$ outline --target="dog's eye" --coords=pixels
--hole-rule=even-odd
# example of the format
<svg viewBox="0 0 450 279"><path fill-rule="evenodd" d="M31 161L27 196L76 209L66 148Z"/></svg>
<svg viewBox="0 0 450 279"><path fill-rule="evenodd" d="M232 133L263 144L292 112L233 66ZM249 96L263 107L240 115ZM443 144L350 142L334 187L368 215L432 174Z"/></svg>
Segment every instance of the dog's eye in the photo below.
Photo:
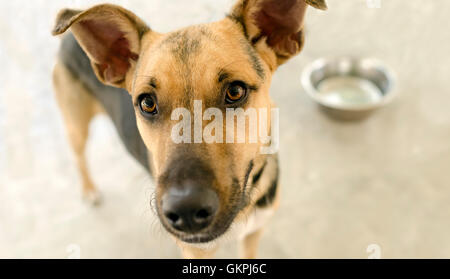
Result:
<svg viewBox="0 0 450 279"><path fill-rule="evenodd" d="M157 106L155 100L153 96L149 94L144 94L139 97L139 105L141 112L148 115L149 114L153 115L157 113Z"/></svg>
<svg viewBox="0 0 450 279"><path fill-rule="evenodd" d="M234 82L230 84L229 84L226 90L226 103L231 104L235 103L239 101L244 98L247 94L247 88L245 84L241 82Z"/></svg>

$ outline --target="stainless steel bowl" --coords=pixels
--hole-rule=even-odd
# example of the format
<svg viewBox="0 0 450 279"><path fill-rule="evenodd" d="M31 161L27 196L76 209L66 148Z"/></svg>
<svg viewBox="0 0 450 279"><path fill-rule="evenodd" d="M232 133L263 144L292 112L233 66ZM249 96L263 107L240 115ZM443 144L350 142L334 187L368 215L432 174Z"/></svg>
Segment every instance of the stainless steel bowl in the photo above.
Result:
<svg viewBox="0 0 450 279"><path fill-rule="evenodd" d="M363 119L376 109L389 103L393 99L394 76L393 72L386 66L376 59L366 58L361 59L346 57L331 59L319 59L308 65L302 74L302 85L310 97L319 104L324 111L334 118L342 120L358 120Z"/></svg>

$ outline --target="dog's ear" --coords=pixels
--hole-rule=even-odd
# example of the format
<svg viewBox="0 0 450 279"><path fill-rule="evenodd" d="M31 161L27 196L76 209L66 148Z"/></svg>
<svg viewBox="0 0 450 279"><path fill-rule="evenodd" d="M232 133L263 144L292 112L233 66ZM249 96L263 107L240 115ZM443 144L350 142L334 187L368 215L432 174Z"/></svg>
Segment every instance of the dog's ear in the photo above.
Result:
<svg viewBox="0 0 450 279"><path fill-rule="evenodd" d="M115 86L125 88L127 83L128 78L132 73L141 50L141 38L146 32L150 30L138 17L129 11L118 6L107 4L99 5L84 11L65 9L59 12L52 34L57 35L64 33L69 28L90 59L93 68L99 80L106 84Z"/></svg>
<svg viewBox="0 0 450 279"><path fill-rule="evenodd" d="M267 48L272 51L275 56L273 59L276 65L271 65L275 67L283 63L288 59L301 51L304 43L304 35L303 28L305 13L308 5L318 9L324 10L328 9L324 0L240 0L233 8L229 17L242 25L244 33L248 39L260 53L264 51L263 56L267 56Z"/></svg>

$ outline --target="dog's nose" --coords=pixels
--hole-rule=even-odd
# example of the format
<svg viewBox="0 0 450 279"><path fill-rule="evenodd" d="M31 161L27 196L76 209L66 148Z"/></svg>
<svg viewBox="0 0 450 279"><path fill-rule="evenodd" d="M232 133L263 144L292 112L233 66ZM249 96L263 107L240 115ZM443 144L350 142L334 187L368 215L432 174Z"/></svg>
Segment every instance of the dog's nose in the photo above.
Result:
<svg viewBox="0 0 450 279"><path fill-rule="evenodd" d="M179 231L190 233L196 233L209 226L212 222L219 206L219 200L215 191L205 186L198 186L191 183L180 186L173 186L169 188L162 198L162 211L165 219L173 228Z"/></svg>

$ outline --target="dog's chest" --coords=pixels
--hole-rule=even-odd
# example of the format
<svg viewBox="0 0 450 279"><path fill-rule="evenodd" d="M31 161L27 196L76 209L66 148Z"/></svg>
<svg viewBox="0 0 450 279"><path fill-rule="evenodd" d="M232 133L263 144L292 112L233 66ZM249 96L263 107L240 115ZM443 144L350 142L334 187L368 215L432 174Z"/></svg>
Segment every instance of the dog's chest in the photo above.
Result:
<svg viewBox="0 0 450 279"><path fill-rule="evenodd" d="M206 243L190 244L201 249L212 249L216 247L221 246L226 243L231 241L240 240L244 239L247 235L257 231L265 226L269 220L273 215L275 211L272 207L262 208L255 207L246 217L244 217L232 224L228 231L223 235L217 239L211 242Z"/></svg>
<svg viewBox="0 0 450 279"><path fill-rule="evenodd" d="M266 225L269 220L273 215L275 211L273 208L269 207L270 208L257 208L246 218L242 220L235 223L232 229L236 231L236 235L238 239L242 239L246 236L257 231Z"/></svg>

